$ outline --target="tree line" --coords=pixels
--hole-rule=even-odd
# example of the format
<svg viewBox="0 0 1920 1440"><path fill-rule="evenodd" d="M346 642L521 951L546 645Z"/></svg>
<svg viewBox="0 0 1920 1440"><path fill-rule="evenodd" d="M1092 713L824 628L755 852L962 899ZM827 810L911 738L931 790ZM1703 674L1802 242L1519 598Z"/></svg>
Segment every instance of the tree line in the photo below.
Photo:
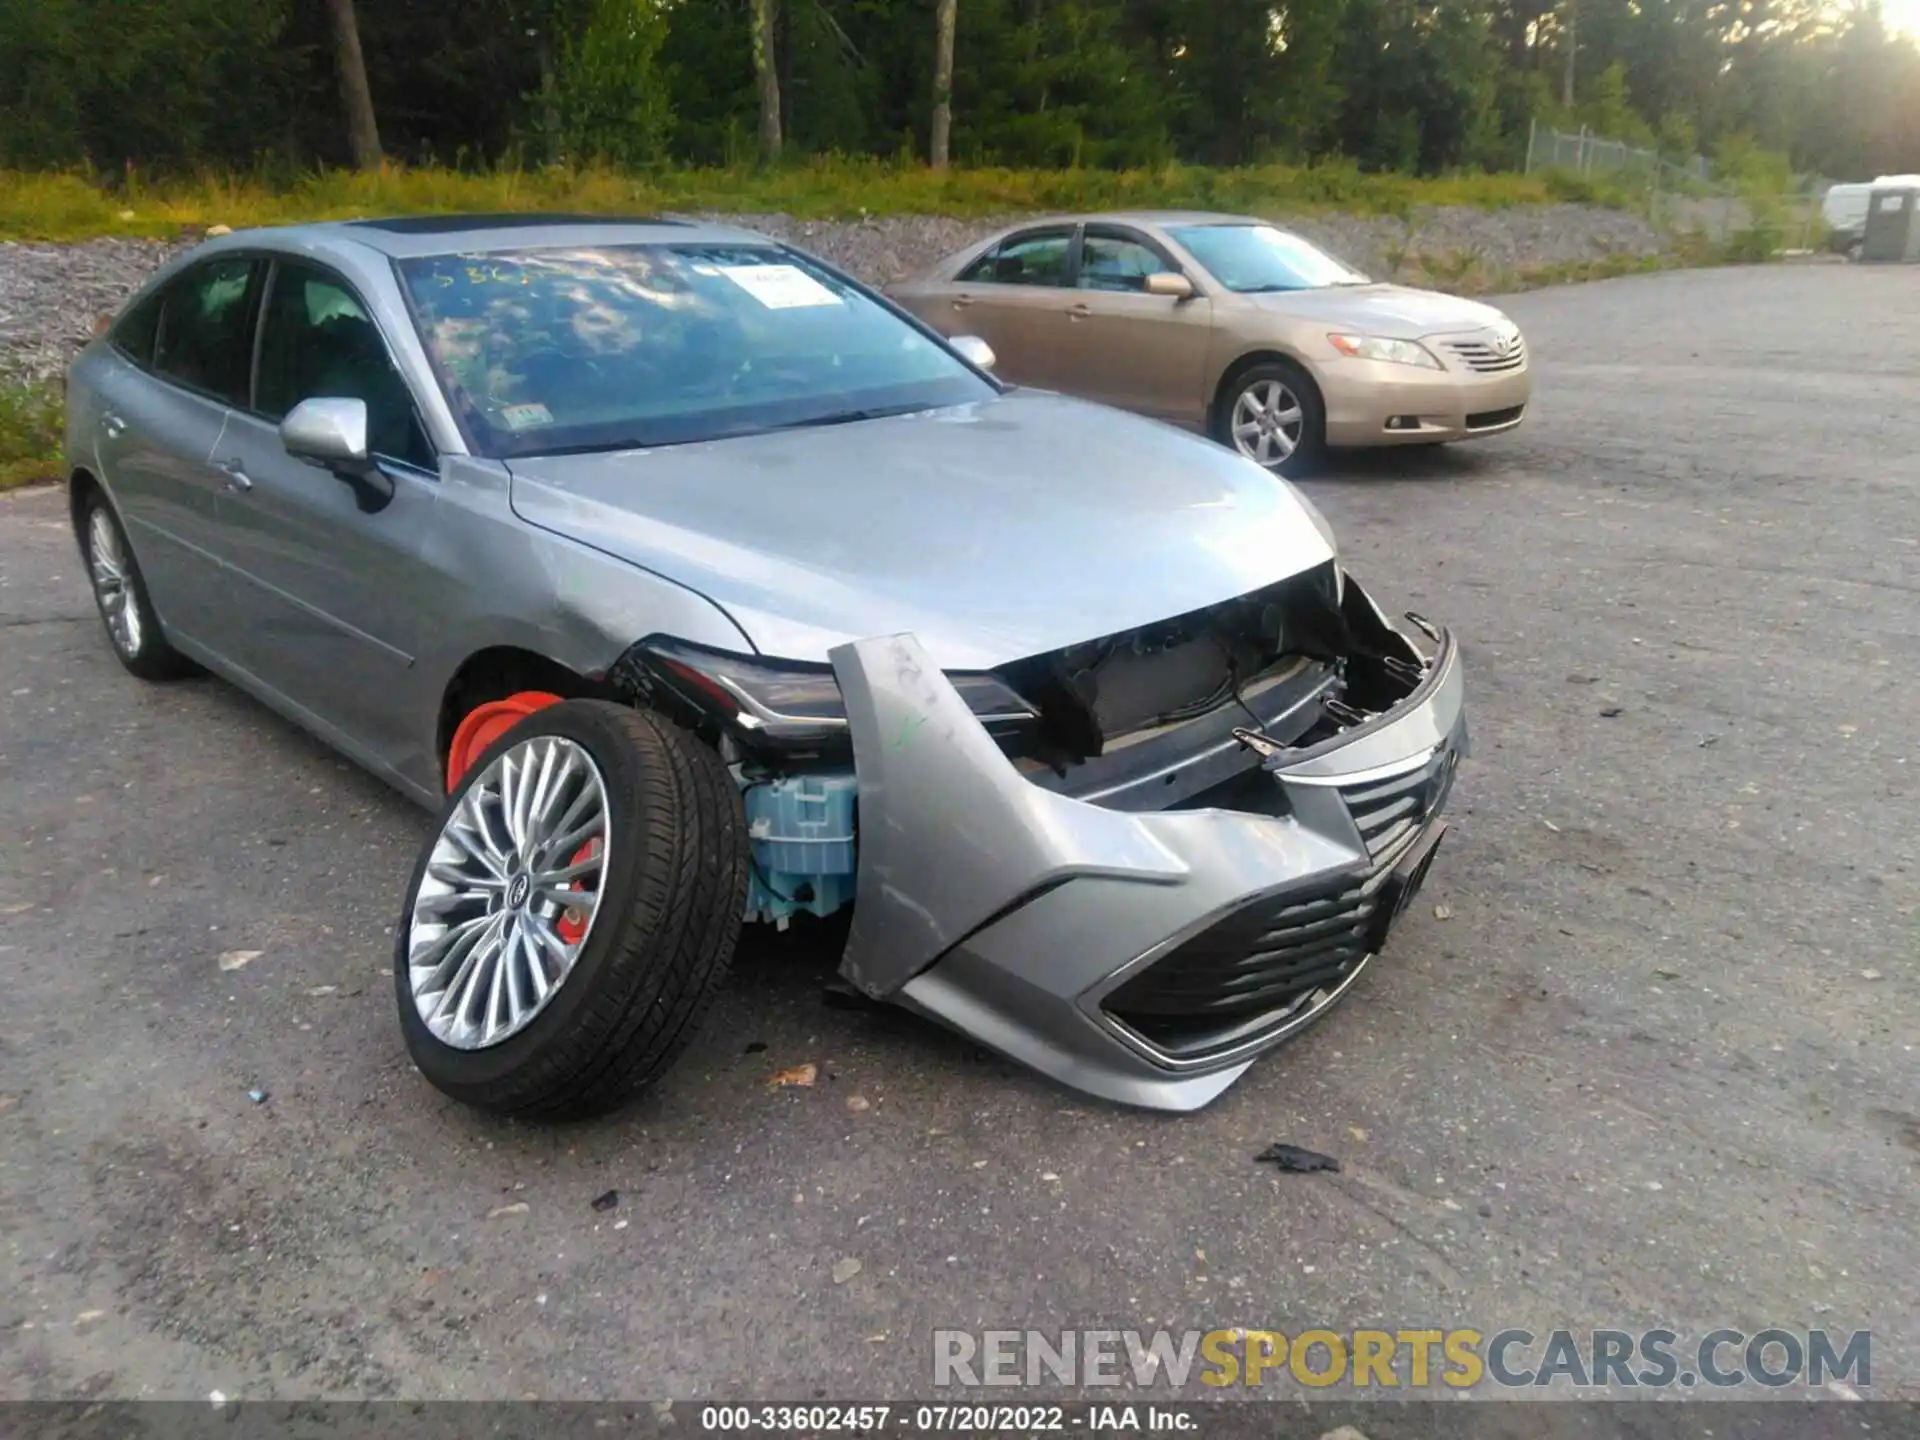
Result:
<svg viewBox="0 0 1920 1440"><path fill-rule="evenodd" d="M1368 169L1423 173L1516 165L1532 122L1578 127L1676 154L1764 149L1832 179L1920 170L1920 45L1889 33L1875 0L1460 0L359 0L0 0L0 164L29 168L88 165L104 171L363 164L722 164L826 152L1014 166L1115 166L1349 159Z"/></svg>

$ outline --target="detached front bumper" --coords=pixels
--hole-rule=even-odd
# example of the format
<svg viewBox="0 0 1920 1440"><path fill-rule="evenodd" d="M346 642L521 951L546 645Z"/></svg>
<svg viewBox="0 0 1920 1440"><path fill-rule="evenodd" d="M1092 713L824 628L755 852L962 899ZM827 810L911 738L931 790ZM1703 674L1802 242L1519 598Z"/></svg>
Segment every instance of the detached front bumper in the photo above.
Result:
<svg viewBox="0 0 1920 1440"><path fill-rule="evenodd" d="M1360 976L1422 880L1444 827L1438 818L1467 743L1460 654L1444 630L1421 680L1400 703L1316 746L1276 749L1233 792L1233 806L1130 813L1046 790L1024 779L912 636L874 637L831 653L852 731L860 798L857 898L842 973L862 990L932 1017L1074 1088L1118 1102L1174 1111L1197 1110L1226 1089L1260 1054L1320 1018Z"/></svg>

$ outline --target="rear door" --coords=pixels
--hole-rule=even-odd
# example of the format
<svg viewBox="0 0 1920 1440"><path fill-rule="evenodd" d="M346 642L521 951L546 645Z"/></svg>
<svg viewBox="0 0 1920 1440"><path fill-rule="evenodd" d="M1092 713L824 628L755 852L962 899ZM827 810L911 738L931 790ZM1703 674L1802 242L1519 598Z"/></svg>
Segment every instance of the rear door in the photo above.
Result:
<svg viewBox="0 0 1920 1440"><path fill-rule="evenodd" d="M264 266L253 256L213 257L184 271L120 319L110 338L117 360L101 387L95 438L97 456L156 611L171 634L225 655L234 629L230 593L219 562L219 520L225 477L211 461L231 405L246 392L251 326Z"/></svg>
<svg viewBox="0 0 1920 1440"><path fill-rule="evenodd" d="M1184 299L1145 293L1148 275L1183 272L1171 255L1149 236L1128 226L1087 225L1079 251L1075 292L1067 308L1068 323L1060 343L1061 368L1068 377L1066 387L1101 402L1189 425L1203 423L1207 404L1206 370L1212 320L1211 302L1198 292Z"/></svg>
<svg viewBox="0 0 1920 1440"><path fill-rule="evenodd" d="M1045 388L1070 388L1060 364L1060 343L1064 337L1064 310L1072 298L1071 275L1076 226L1060 224L1015 232L976 260L951 284L945 306L937 303L923 317L946 335L973 334L988 341L997 355L996 373L1015 383Z"/></svg>
<svg viewBox="0 0 1920 1440"><path fill-rule="evenodd" d="M422 561L438 496L437 463L414 401L367 306L343 278L312 261L276 258L266 285L252 400L233 415L214 458L233 475L223 542L249 622L236 659L265 685L338 733L343 743L388 764L401 764L418 728L405 712L406 681L426 627L452 603L447 579ZM368 406L370 448L379 463L373 478L342 476L287 454L277 424L299 401L319 397L358 398Z"/></svg>

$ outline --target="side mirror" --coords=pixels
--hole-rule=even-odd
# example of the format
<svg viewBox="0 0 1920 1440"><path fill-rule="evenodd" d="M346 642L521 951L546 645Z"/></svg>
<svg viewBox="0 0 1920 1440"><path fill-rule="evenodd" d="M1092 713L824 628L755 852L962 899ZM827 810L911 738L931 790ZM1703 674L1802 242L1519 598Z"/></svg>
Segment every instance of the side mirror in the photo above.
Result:
<svg viewBox="0 0 1920 1440"><path fill-rule="evenodd" d="M991 371L995 365L997 358L991 346L982 338L972 335L959 335L948 340L951 348L969 363L983 370Z"/></svg>
<svg viewBox="0 0 1920 1440"><path fill-rule="evenodd" d="M1156 272L1146 276L1146 293L1153 295L1177 299L1189 299L1195 294L1193 284L1185 275L1175 272Z"/></svg>
<svg viewBox="0 0 1920 1440"><path fill-rule="evenodd" d="M316 397L302 401L282 419L277 430L289 455L329 469L358 473L370 467L367 404L358 398Z"/></svg>

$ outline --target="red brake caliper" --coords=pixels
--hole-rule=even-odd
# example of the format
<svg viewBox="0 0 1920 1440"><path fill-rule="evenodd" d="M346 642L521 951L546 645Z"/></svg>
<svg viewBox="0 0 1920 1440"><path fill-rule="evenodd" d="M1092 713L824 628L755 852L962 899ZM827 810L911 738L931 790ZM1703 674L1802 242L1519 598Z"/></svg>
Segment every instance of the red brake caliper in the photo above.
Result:
<svg viewBox="0 0 1920 1440"><path fill-rule="evenodd" d="M573 907L564 912L555 922L555 931L564 942L570 945L577 945L585 937L588 914L583 908ZM599 855L602 843L598 836L584 844L575 852L569 864L576 864ZM576 891L582 890L584 886L579 879L574 879L567 888Z"/></svg>
<svg viewBox="0 0 1920 1440"><path fill-rule="evenodd" d="M447 760L447 787L450 794L474 761L514 725L527 716L562 700L559 696L544 692L518 692L504 699L479 705L464 718L450 742ZM576 945L584 938L588 913L579 907L567 909L555 922L555 931L566 944ZM597 837L581 845L568 862L575 865L600 854L601 840ZM578 878L570 883L568 889L579 891L585 888Z"/></svg>

